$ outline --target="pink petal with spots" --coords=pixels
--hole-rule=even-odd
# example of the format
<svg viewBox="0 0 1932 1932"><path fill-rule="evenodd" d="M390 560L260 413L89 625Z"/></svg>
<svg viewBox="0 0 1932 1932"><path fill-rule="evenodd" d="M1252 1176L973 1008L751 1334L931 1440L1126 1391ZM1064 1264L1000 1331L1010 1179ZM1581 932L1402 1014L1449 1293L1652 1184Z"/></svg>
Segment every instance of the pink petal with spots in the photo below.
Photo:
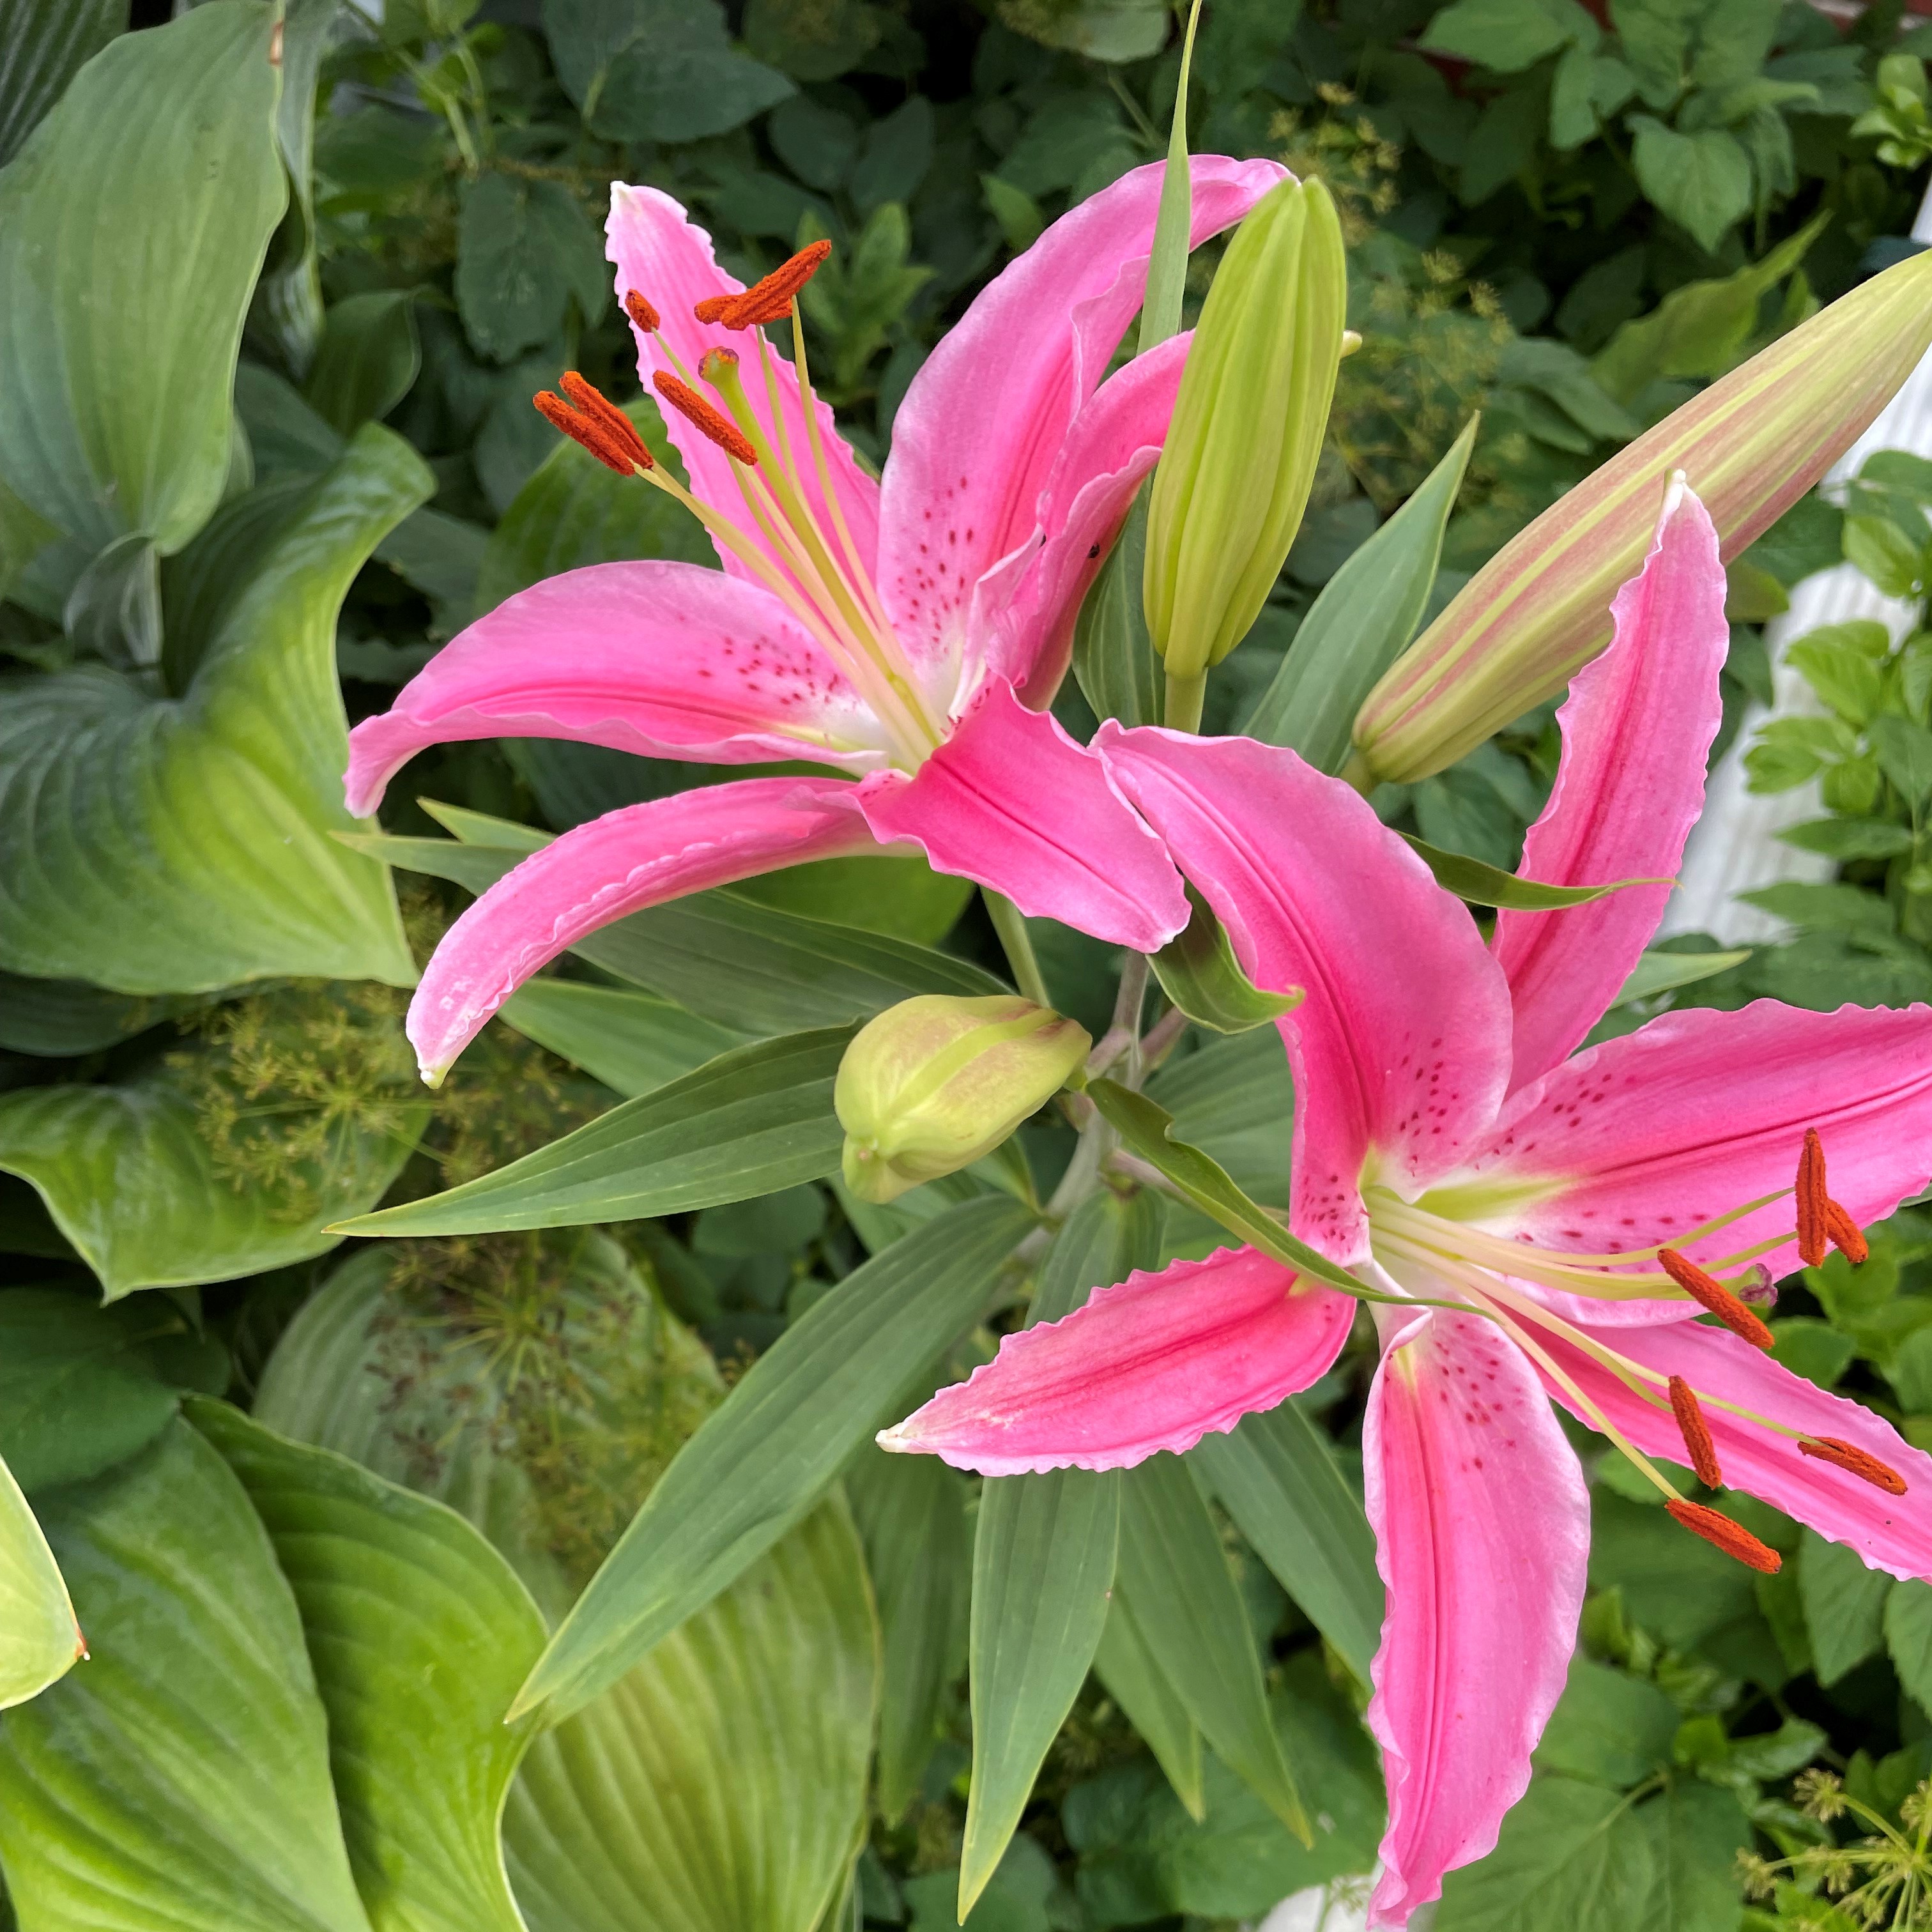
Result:
<svg viewBox="0 0 1932 1932"><path fill-rule="evenodd" d="M1816 1126L1823 1138L1832 1192L1862 1226L1879 1220L1924 1186L1932 1168L1932 1009L1804 1010L1762 1000L1735 1012L1696 1009L1664 1014L1639 1030L1581 1052L1513 1100L1495 1131L1470 1156L1469 1171L1484 1184L1522 1188L1522 1198L1498 1208L1490 1225L1545 1246L1587 1253L1673 1244L1706 1264L1764 1240L1784 1238L1763 1257L1775 1276L1798 1264L1789 1194L1701 1240L1684 1240L1690 1228L1754 1198L1792 1188L1806 1127ZM1560 1296L1552 1303L1578 1319L1611 1324L1684 1316L1685 1302L1610 1304Z"/></svg>
<svg viewBox="0 0 1932 1932"><path fill-rule="evenodd" d="M426 1078L435 1082L516 988L584 935L628 914L703 890L817 859L874 853L880 849L858 812L856 788L847 781L791 777L745 780L699 789L614 812L566 832L524 860L478 898L446 933L424 974L410 1009L406 1027Z"/></svg>
<svg viewBox="0 0 1932 1932"><path fill-rule="evenodd" d="M1439 1897L1443 1876L1492 1850L1503 1816L1528 1787L1532 1753L1564 1686L1585 1587L1589 1531L1589 1502L1580 1471L1526 1358L1484 1319L1436 1311L1384 1357L1371 1392L1363 1430L1366 1498L1388 1604L1366 1718L1384 1753L1390 1812L1369 1923L1400 1928L1417 1907Z"/></svg>
<svg viewBox="0 0 1932 1932"><path fill-rule="evenodd" d="M983 290L920 370L897 413L882 492L880 592L902 643L916 664L950 664L958 658L974 585L998 561L1034 539L1040 497L1076 416L1100 384L1113 352L1141 305L1165 164L1135 170L1064 214ZM1276 164L1203 155L1192 160L1192 242L1196 244L1240 220L1286 173Z"/></svg>
<svg viewBox="0 0 1932 1932"><path fill-rule="evenodd" d="M1105 382L1075 418L1041 499L1042 543L994 566L976 590L968 639L991 644L986 661L994 673L1010 677L1024 700L1037 709L1049 705L1066 672L1080 605L1114 541L1141 482L1154 469L1165 440L1191 334L1175 337L1134 360ZM981 614L1003 602L1006 607L995 619ZM1017 589L1009 592L1006 579L1018 575Z"/></svg>
<svg viewBox="0 0 1932 1932"><path fill-rule="evenodd" d="M934 1454L954 1466L997 1476L1067 1467L1101 1470L1131 1466L1158 1451L1184 1452L1208 1432L1228 1431L1247 1413L1271 1408L1327 1372L1346 1340L1355 1309L1354 1299L1310 1283L1298 1288L1294 1273L1253 1250L1244 1249L1176 1263L1156 1274L1137 1272L1119 1285L1098 1288L1084 1306L1059 1322L1036 1324L1004 1339L998 1355L878 1438L887 1450Z"/></svg>
<svg viewBox="0 0 1932 1932"><path fill-rule="evenodd" d="M1026 709L1003 680L987 682L949 738L912 776L884 771L862 782L858 794L865 816L879 838L916 844L937 870L969 878L1006 896L1028 916L1054 918L1101 940L1148 952L1156 950L1186 926L1188 914L1183 884L1159 841L1121 799L1099 758L1077 744L1048 713Z"/></svg>
<svg viewBox="0 0 1932 1932"><path fill-rule="evenodd" d="M768 592L717 572L676 561L596 565L547 579L511 598L457 636L402 690L390 711L359 724L351 734L347 788L350 810L360 816L374 811L390 778L414 753L431 744L502 736L560 737L652 757L734 764L806 756L861 773L885 762L879 727L824 651Z"/></svg>
<svg viewBox="0 0 1932 1932"><path fill-rule="evenodd" d="M1493 1120L1508 1075L1509 1012L1504 982L1462 904L1438 887L1425 866L1352 789L1312 770L1292 752L1239 739L1198 740L1151 728L1126 731L1106 722L1094 741L1116 778L1223 922L1244 969L1263 988L1305 988L1304 1003L1280 1022L1294 1078L1292 1221L1296 1233L1344 1265L1368 1258L1367 1225L1359 1190L1366 1162L1378 1156L1383 1179L1411 1192L1452 1169Z"/></svg>
<svg viewBox="0 0 1932 1932"><path fill-rule="evenodd" d="M699 300L741 292L743 285L718 267L711 239L674 199L653 188L614 182L607 230L608 258L616 265L614 288L620 306L627 290L636 289L658 310L663 346L632 327L642 386L650 394L652 374L662 368L704 390L697 368L709 348L729 348L740 357L740 374L754 415L776 447L782 425L797 472L806 478L806 502L831 533L830 506L814 471L803 403L792 364L766 344L761 360L760 331L734 332L697 322L692 310ZM821 444L834 491L865 572L873 571L878 550L879 486L860 466L822 400L816 406ZM757 535L728 456L672 409L662 410L667 430L684 462L694 495L730 517L768 556L776 554ZM721 562L734 575L751 574L720 545ZM775 418L767 386L768 370L780 404Z"/></svg>
<svg viewBox="0 0 1932 1932"><path fill-rule="evenodd" d="M1729 646L1725 576L1715 530L1696 496L1676 488L1641 573L1622 586L1612 606L1616 631L1611 646L1577 674L1558 716L1564 747L1549 806L1526 836L1523 875L1560 885L1594 884L1624 878L1672 878L1703 800L1707 754L1720 718L1718 678ZM1514 1012L1513 1088L1522 1088L1560 1062L1583 1038L1628 976L1655 928L1671 887L1668 883L1628 887L1592 903L1558 911L1498 913L1492 946L1509 981Z"/></svg>
<svg viewBox="0 0 1932 1932"><path fill-rule="evenodd" d="M1850 1545L1871 1566L1900 1578L1932 1578L1932 1457L1910 1445L1888 1424L1862 1404L1830 1394L1724 1330L1695 1322L1655 1330L1604 1331L1594 1338L1662 1376L1681 1375L1697 1394L1726 1484L1759 1497L1829 1539ZM1648 1404L1586 1353L1558 1338L1539 1336L1562 1369L1640 1451L1683 1462L1688 1458L1670 1408ZM1810 1436L1835 1438L1864 1451L1897 1472L1910 1486L1898 1498L1826 1462L1801 1455L1794 1441L1717 1406L1721 1401ZM1550 1394L1581 1415L1574 1398L1550 1380Z"/></svg>

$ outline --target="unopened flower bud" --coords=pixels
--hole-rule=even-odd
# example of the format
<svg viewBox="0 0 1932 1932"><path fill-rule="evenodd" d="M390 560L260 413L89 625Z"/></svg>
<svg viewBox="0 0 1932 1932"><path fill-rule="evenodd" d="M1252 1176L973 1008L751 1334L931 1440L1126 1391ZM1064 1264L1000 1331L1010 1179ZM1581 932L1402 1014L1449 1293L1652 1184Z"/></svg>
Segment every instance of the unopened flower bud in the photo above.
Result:
<svg viewBox="0 0 1932 1932"><path fill-rule="evenodd" d="M958 1171L992 1150L1061 1086L1089 1054L1092 1041L1084 1029L1057 1013L1012 994L973 998L928 994L905 1000L879 1015L859 1032L844 1054L835 1084L834 1107L846 1134L842 1168L847 1186L862 1200L883 1203L926 1181Z"/></svg>
<svg viewBox="0 0 1932 1932"><path fill-rule="evenodd" d="M1196 678L1226 656L1250 629L1274 585L1301 520L1315 473L1343 346L1347 275L1340 224L1325 188L1288 178L1278 185L1242 221L1220 265L1194 334L1151 494L1143 590L1149 634L1171 677Z"/></svg>

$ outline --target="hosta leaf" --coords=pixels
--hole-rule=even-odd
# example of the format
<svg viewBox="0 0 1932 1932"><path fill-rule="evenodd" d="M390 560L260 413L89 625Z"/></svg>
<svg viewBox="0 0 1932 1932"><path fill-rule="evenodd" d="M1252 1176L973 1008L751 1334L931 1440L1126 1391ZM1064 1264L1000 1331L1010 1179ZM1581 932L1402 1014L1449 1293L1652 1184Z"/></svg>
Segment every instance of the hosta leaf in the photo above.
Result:
<svg viewBox="0 0 1932 1932"><path fill-rule="evenodd" d="M908 1383L987 1306L1000 1264L1033 1222L1031 1215L1010 1199L994 1197L964 1204L935 1219L860 1268L797 1319L734 1386L726 1401L681 1452L562 1626L519 1696L521 1710L545 1706L553 1719L580 1707L734 1579L804 1514L855 1449L889 1420Z"/></svg>
<svg viewBox="0 0 1932 1932"><path fill-rule="evenodd" d="M95 665L8 682L0 694L0 967L45 979L81 979L133 994L198 992L274 975L412 982L415 974L383 868L328 836L354 824L340 802L346 735L332 657L335 613L350 581L380 537L430 491L430 474L406 444L369 425L314 488L288 496L286 517L271 532L248 522L248 542L190 637L169 639L184 652L174 696L148 679ZM247 518L254 500L243 499L228 515ZM224 518L202 542L220 544ZM181 24L226 10L212 4Z"/></svg>
<svg viewBox="0 0 1932 1932"><path fill-rule="evenodd" d="M85 1646L61 1573L32 1511L4 1461L0 1462L0 1711L32 1699L60 1678L75 1662Z"/></svg>
<svg viewBox="0 0 1932 1932"><path fill-rule="evenodd" d="M766 1194L836 1172L844 1136L831 1106L832 1084L852 1030L834 1028L734 1048L690 1074L640 1096L508 1166L449 1191L348 1222L339 1232L383 1236L443 1235L570 1226L656 1217Z"/></svg>
<svg viewBox="0 0 1932 1932"><path fill-rule="evenodd" d="M98 1051L204 1004L200 999L127 996L80 982L30 979L0 972L0 1048L50 1058L72 1058Z"/></svg>
<svg viewBox="0 0 1932 1932"><path fill-rule="evenodd" d="M54 104L82 64L128 27L128 0L14 0L7 14L8 32L0 43L0 165L9 160L42 116Z"/></svg>
<svg viewBox="0 0 1932 1932"><path fill-rule="evenodd" d="M499 1838L499 1816L529 1734L502 1722L510 1696L544 1640L542 1616L506 1560L454 1510L398 1487L334 1452L290 1442L222 1402L194 1399L188 1417L242 1482L296 1598L327 1719L335 1788L355 1876L375 1932L524 1932L505 1874Z"/></svg>
<svg viewBox="0 0 1932 1932"><path fill-rule="evenodd" d="M0 1723L0 1851L16 1910L26 1924L57 1932L370 1932L352 1880L330 1779L327 1728L295 1601L244 1489L212 1448L178 1418L138 1457L99 1480L54 1492L42 1501L41 1517L88 1639L91 1660Z"/></svg>
<svg viewBox="0 0 1932 1932"><path fill-rule="evenodd" d="M232 376L248 300L287 194L274 129L280 77L274 54L280 10L262 0L222 0L158 28L116 39L86 65L0 177L0 479L38 514L79 543L83 559L130 532L151 538L164 554L180 548L214 510L230 471Z"/></svg>

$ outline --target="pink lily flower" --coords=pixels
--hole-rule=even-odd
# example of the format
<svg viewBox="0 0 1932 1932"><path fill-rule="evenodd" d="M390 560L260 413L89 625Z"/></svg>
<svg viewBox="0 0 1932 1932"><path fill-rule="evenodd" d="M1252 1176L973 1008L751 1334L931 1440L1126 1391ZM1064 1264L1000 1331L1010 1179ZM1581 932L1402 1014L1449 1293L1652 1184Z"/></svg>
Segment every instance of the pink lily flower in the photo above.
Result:
<svg viewBox="0 0 1932 1932"><path fill-rule="evenodd" d="M794 297L824 252L808 250L748 292L717 266L709 238L670 197L647 188L615 186L607 233L640 359L691 480L688 494L656 466L624 417L578 378L565 382L581 415L547 394L538 406L610 466L677 494L711 531L723 570L664 561L604 564L566 573L514 596L457 637L382 715L356 728L346 789L351 811L368 814L406 759L430 743L509 734L565 738L674 760L740 763L808 758L826 774L746 779L624 808L564 834L485 892L452 928L422 978L407 1023L428 1078L436 1078L506 998L540 967L596 926L679 896L827 856L906 851L1108 941L1151 952L1186 923L1184 889L1161 844L1118 794L1099 758L1070 739L1046 711L1066 672L1078 604L1165 436L1188 340L1180 336L1101 380L1142 298L1163 168L1136 170L1062 217L984 290L921 369L901 406L882 482L863 470L811 388ZM1192 161L1193 242L1233 224L1284 175L1272 162ZM792 314L797 363L778 356L757 325Z"/></svg>
<svg viewBox="0 0 1932 1932"><path fill-rule="evenodd" d="M1097 741L1114 776L1226 925L1241 964L1264 988L1305 987L1305 1002L1281 1022L1294 1079L1291 1227L1370 1290L1382 1353L1364 1421L1365 1490L1388 1599L1368 1720L1384 1752L1390 1802L1371 1922L1400 1927L1452 1870L1490 1851L1565 1679L1585 1586L1590 1507L1582 1473L1549 1408L1551 1397L1606 1436L1665 1491L1677 1520L1748 1563L1774 1569L1779 1558L1727 1516L1684 1498L1649 1457L1688 1460L1709 1485L1735 1483L1898 1576L1932 1576L1932 1462L1862 1406L1832 1396L1768 1359L1769 1332L1739 1298L1834 1240L1862 1259L1858 1230L1921 1186L1932 1160L1932 1010L1805 1012L1775 1004L1666 1013L1630 1035L1575 1051L1638 958L1669 889L1644 884L1563 913L1502 913L1492 942L1359 796L1281 750L1109 726ZM1356 1301L1245 1249L1104 1287L1067 1319L1008 1336L995 1358L880 1438L993 1475L1066 1466L1112 1468L1192 1444L1312 1383L1336 1359ZM1526 844L1526 873L1565 884L1671 874L1701 800L1727 635L1717 538L1700 502L1678 487L1642 571L1617 595L1614 642L1571 686L1558 784Z"/></svg>

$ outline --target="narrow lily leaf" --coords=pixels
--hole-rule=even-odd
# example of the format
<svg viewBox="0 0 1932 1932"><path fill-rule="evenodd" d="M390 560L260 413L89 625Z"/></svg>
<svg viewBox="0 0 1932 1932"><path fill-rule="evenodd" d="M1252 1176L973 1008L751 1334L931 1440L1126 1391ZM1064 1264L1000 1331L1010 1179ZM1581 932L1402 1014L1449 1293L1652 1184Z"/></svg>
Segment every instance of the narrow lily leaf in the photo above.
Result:
<svg viewBox="0 0 1932 1932"><path fill-rule="evenodd" d="M1098 718L1114 717L1128 726L1159 724L1165 704L1165 674L1148 633L1142 598L1148 514L1148 490L1144 484L1136 496L1112 550L1090 586L1077 618L1072 661L1076 681Z"/></svg>
<svg viewBox="0 0 1932 1932"><path fill-rule="evenodd" d="M1256 1647L1244 1605L1228 1568L1216 1527L1187 1464L1180 1458L1160 1454L1124 1474L1119 1570L1138 1634L1153 1660L1216 1755L1247 1783L1305 1845L1313 1842L1309 1822L1269 1714Z"/></svg>
<svg viewBox="0 0 1932 1932"><path fill-rule="evenodd" d="M1385 1594L1376 1569L1373 1538L1361 1505L1348 1487L1323 1436L1291 1400L1271 1411L1248 1415L1231 1433L1207 1436L1189 1456L1263 1562L1364 1684L1379 1637Z"/></svg>
<svg viewBox="0 0 1932 1932"><path fill-rule="evenodd" d="M1410 835L1402 833L1406 843L1428 865L1440 886L1467 902L1514 910L1556 910L1588 903L1626 886L1660 882L1654 880L1630 878L1588 886L1564 887L1526 879L1462 854L1446 851Z"/></svg>
<svg viewBox="0 0 1932 1932"><path fill-rule="evenodd" d="M962 1922L1000 1864L1048 1748L1073 1704L1108 1624L1118 1533L1120 1473L1065 1470L988 1480L982 1485L973 1568L970 1680L974 1753L960 1868L959 1912ZM1059 1320L1084 1302L1090 1290L1159 1263L1160 1204L1144 1194L1128 1202L1109 1193L1090 1197L1070 1215L1044 1260L1030 1313L1033 1322Z"/></svg>
<svg viewBox="0 0 1932 1932"><path fill-rule="evenodd" d="M1200 14L1200 0L1192 0L1185 32L1164 175L1148 268L1136 352L1141 355L1178 333L1180 326L1192 222L1192 190L1188 146L1187 105L1192 56Z"/></svg>
<svg viewBox="0 0 1932 1932"><path fill-rule="evenodd" d="M1244 1241L1316 1280L1360 1298L1376 1299L1358 1280L1291 1234L1273 1215L1236 1186L1222 1167L1197 1148L1172 1137L1173 1118L1155 1102L1109 1080L1092 1082L1085 1091L1131 1151L1158 1169L1189 1201Z"/></svg>
<svg viewBox="0 0 1932 1932"><path fill-rule="evenodd" d="M500 1016L514 1030L575 1065L628 1100L652 1091L746 1042L742 1035L641 991L546 977L529 981L506 1001Z"/></svg>
<svg viewBox="0 0 1932 1932"><path fill-rule="evenodd" d="M888 1823L898 1823L910 1806L937 1743L946 1693L966 1661L972 1561L962 1479L936 1457L893 1456L872 1446L862 1449L844 1474L844 1490L862 1543L878 1606L882 1643L877 1780L879 1809Z"/></svg>
<svg viewBox="0 0 1932 1932"><path fill-rule="evenodd" d="M1347 760L1354 718L1376 682L1408 644L1425 610L1438 569L1444 535L1472 451L1480 418L1473 416L1462 433L1414 494L1342 565L1306 613L1279 670L1241 728L1244 735L1293 749L1319 770L1337 773Z"/></svg>
<svg viewBox="0 0 1932 1932"><path fill-rule="evenodd" d="M1156 1664L1134 1616L1128 1592L1117 1574L1104 1632L1094 1660L1094 1672L1151 1751L1185 1810L1198 1822L1206 1816L1202 1734L1184 1703Z"/></svg>
<svg viewBox="0 0 1932 1932"><path fill-rule="evenodd" d="M545 1637L538 1608L506 1560L452 1509L387 1481L341 1454L284 1438L223 1402L193 1398L187 1417L242 1481L274 1545L276 1559L295 1594L327 1718L334 1786L357 1885L379 1932L524 1932L504 1869L498 1832L505 1797L530 1737L530 1727L505 1726L502 1713Z"/></svg>
<svg viewBox="0 0 1932 1932"><path fill-rule="evenodd" d="M1008 1198L994 1196L965 1204L928 1223L855 1271L790 1327L684 1447L569 1614L518 1696L513 1716L543 1708L545 1722L556 1722L613 1683L693 1612L711 1600L805 1514L856 1448L892 1417L908 1382L985 1308L1000 1263L1033 1223L1033 1216Z"/></svg>
<svg viewBox="0 0 1932 1932"><path fill-rule="evenodd" d="M656 1217L766 1194L837 1172L844 1135L832 1108L832 1083L852 1030L833 1028L735 1048L688 1075L625 1104L536 1152L458 1188L344 1222L334 1232L384 1237L436 1236L591 1224Z"/></svg>
<svg viewBox="0 0 1932 1932"><path fill-rule="evenodd" d="M84 1652L85 1646L62 1574L38 1522L4 1462L0 1462L0 1710L26 1702L62 1677Z"/></svg>
<svg viewBox="0 0 1932 1932"><path fill-rule="evenodd" d="M1239 968L1225 930L1205 902L1190 885L1187 889L1190 912L1190 923L1174 940L1150 957L1154 971L1168 998L1190 1020L1222 1034L1238 1034L1269 1024L1300 1004L1305 995L1300 988L1277 994L1256 988Z"/></svg>
<svg viewBox="0 0 1932 1932"><path fill-rule="evenodd" d="M1742 963L1750 956L1751 948L1695 952L1646 952L1611 1004L1612 1008L1644 1000L1718 974Z"/></svg>

